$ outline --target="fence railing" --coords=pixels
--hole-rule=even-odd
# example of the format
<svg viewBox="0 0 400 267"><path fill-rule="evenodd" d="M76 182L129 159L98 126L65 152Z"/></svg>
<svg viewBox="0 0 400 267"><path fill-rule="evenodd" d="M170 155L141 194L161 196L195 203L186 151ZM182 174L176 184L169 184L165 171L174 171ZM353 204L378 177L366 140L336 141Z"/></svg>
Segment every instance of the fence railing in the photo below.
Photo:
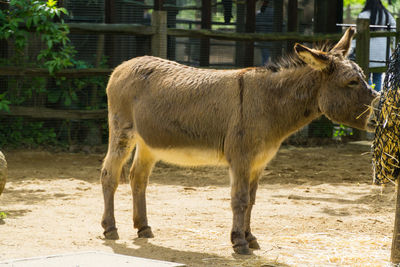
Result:
<svg viewBox="0 0 400 267"><path fill-rule="evenodd" d="M285 41L306 42L311 43L323 41L336 41L340 39L343 34L322 34L306 35L292 32L284 33L245 33L227 32L211 30L203 30L167 28L167 16L166 11L154 11L152 15L152 21L151 26L132 24L109 24L87 23L68 23L71 34L105 34L143 36L151 36L151 54L155 56L166 58L167 52L167 36L197 38L207 38L221 40L253 42L258 42L262 41L266 42ZM356 61L364 71L366 75L372 72L385 72L387 67L369 68L369 46L370 38L375 37L379 37L396 38L396 43L400 41L400 20L397 18L397 26L395 31L391 32L382 32L370 31L369 26L369 20L365 19L358 19L356 26L357 30L356 39ZM52 109L42 107L25 109L18 107L11 107L9 113L1 111L0 114L11 116L23 116L49 118L62 118L64 113L65 119L78 118L86 119L105 118L106 114L106 110L94 110L88 115L87 111L79 110L65 110L65 112L58 110L51 113ZM67 69L58 71L53 75L63 77L72 78L109 75L113 69L87 68L89 69ZM0 67L0 76L51 76L47 69L34 68Z"/></svg>

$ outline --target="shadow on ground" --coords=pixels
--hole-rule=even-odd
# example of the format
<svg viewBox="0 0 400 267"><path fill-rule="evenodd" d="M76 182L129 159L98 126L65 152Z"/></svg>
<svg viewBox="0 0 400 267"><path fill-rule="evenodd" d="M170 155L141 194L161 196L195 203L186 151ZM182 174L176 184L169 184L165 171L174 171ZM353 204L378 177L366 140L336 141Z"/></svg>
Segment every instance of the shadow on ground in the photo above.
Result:
<svg viewBox="0 0 400 267"><path fill-rule="evenodd" d="M260 184L309 184L316 185L324 183L334 184L349 183L371 183L372 175L370 148L365 146L349 145L331 145L322 147L299 147L283 146L264 172L260 180ZM101 166L104 155L99 154L52 153L44 151L11 151L6 155L9 163L9 181L18 181L30 179L46 179L50 180L65 179L76 179L91 183L99 183ZM211 167L183 168L158 162L150 178L150 183L157 184L189 186L193 187L214 186L229 186L229 177L227 167Z"/></svg>
<svg viewBox="0 0 400 267"><path fill-rule="evenodd" d="M266 267L271 266L284 267L289 265L275 263L277 262L268 262L255 255L233 255L233 259L224 258L214 254L201 253L195 252L176 250L152 244L147 239L135 238L133 244L139 248L133 248L129 247L125 244L118 243L117 241L108 240L104 240L104 245L110 247L115 253L124 255L133 256L158 260L168 261L181 263L187 266L255 266Z"/></svg>

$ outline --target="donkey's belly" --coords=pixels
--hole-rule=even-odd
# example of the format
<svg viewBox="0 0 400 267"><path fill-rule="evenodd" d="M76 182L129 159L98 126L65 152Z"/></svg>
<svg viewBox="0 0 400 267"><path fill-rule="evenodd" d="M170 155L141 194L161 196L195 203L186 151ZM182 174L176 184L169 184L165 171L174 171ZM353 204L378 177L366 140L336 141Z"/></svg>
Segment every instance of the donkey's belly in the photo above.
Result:
<svg viewBox="0 0 400 267"><path fill-rule="evenodd" d="M178 165L187 166L215 165L227 165L225 157L220 153L215 150L207 149L185 148L156 149L151 148L151 150L157 159L166 162Z"/></svg>

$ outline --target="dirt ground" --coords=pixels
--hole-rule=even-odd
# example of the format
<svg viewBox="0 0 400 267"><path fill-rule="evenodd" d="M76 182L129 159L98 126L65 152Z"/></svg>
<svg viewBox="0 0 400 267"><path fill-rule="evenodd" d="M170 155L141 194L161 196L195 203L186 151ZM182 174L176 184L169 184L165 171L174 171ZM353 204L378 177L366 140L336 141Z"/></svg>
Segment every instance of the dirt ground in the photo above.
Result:
<svg viewBox="0 0 400 267"><path fill-rule="evenodd" d="M108 241L103 238L100 223L103 205L99 174L103 154L65 153L54 153L43 151L3 151L7 159L9 168L9 179L4 192L0 197L0 211L7 213L7 218L0 222L0 261L17 258L87 251L102 251L183 263L189 266L385 266L389 264L391 241L394 221L395 199L393 186L387 186L381 194L381 187L372 185L370 146L355 144L316 147L300 147L284 146L264 172L257 195L257 201L253 211L252 228L262 248L249 256L233 255L229 239L231 220L229 180L226 169L209 167L188 169L158 163L151 177L147 196L149 221L155 235L153 239L138 239L132 223L132 205L129 184L120 184L116 194L116 217L120 240Z"/></svg>

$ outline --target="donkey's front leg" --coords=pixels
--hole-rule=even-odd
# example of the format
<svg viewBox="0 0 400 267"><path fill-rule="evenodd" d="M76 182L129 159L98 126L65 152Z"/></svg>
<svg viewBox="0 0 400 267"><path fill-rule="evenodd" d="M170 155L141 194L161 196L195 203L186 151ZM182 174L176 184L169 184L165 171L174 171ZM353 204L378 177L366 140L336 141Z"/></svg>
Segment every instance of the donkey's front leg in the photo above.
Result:
<svg viewBox="0 0 400 267"><path fill-rule="evenodd" d="M251 219L251 213L253 206L255 203L256 193L258 186L258 181L260 176L262 172L262 169L260 170L252 173L251 177L250 186L250 201L246 211L245 218L245 237L249 244L249 247L253 249L260 249L260 247L255 236L251 233L251 229L250 225Z"/></svg>
<svg viewBox="0 0 400 267"><path fill-rule="evenodd" d="M231 178L231 204L233 215L233 222L231 234L231 242L232 242L234 251L239 254L250 254L249 245L245 235L245 214L249 204L249 184L250 178L249 169L241 163L235 164L231 164L230 172Z"/></svg>

